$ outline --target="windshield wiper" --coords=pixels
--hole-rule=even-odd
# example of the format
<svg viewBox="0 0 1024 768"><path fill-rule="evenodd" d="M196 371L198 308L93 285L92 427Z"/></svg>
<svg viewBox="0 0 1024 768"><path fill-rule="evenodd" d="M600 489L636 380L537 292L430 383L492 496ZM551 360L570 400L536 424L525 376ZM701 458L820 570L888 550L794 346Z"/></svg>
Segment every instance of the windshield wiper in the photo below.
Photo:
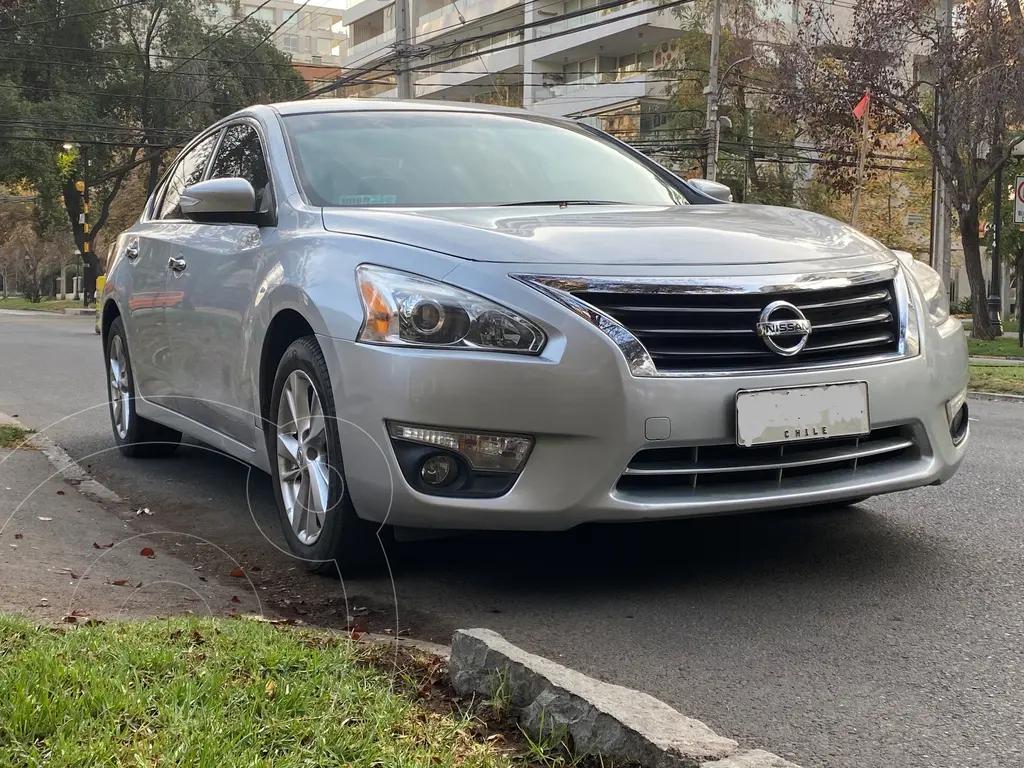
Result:
<svg viewBox="0 0 1024 768"><path fill-rule="evenodd" d="M529 201L501 204L501 207L543 206L556 205L563 207L574 205L619 205L622 204L614 201L592 200L542 200L538 201Z"/></svg>

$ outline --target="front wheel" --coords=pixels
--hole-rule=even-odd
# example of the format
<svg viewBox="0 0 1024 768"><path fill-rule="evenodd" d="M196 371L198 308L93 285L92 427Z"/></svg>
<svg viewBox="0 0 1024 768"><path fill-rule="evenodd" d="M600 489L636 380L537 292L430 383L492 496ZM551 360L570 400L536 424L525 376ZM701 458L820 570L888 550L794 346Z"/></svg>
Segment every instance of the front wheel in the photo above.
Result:
<svg viewBox="0 0 1024 768"><path fill-rule="evenodd" d="M382 543L376 534L379 527L358 517L345 484L340 441L335 407L326 364L319 346L313 337L305 337L291 343L280 361L273 386L267 437L275 495L285 536L291 549L304 560L308 571L323 573L347 572L366 568L382 560Z"/></svg>
<svg viewBox="0 0 1024 768"><path fill-rule="evenodd" d="M121 318L119 317L112 322L107 340L106 368L108 381L108 404L115 441L123 455L138 458L167 457L177 449L182 437L180 432L139 416L136 410L136 390L126 336Z"/></svg>

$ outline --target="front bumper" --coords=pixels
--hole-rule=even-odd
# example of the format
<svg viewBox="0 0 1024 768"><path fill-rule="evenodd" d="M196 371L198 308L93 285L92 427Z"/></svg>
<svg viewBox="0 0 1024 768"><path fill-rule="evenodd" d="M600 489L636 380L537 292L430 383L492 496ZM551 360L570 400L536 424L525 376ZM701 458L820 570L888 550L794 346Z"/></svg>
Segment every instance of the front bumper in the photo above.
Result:
<svg viewBox="0 0 1024 768"><path fill-rule="evenodd" d="M366 519L406 527L453 529L560 530L589 522L617 522L692 517L842 501L945 482L955 473L965 454L968 438L954 446L945 404L968 384L968 362L960 322L952 319L939 329L924 327L921 354L905 359L822 371L685 378L641 378L630 375L621 352L598 330L539 296L530 312L555 331L543 355L536 358L499 354L383 348L322 336L338 409L346 480L358 513ZM824 384L855 380L868 382L871 430L898 427L915 445L891 460L789 478L782 482L756 481L691 487L619 487L623 472L638 452L653 447L731 445L735 440L735 395L737 390ZM402 476L387 429L387 420L442 428L531 435L537 441L520 477L506 495L485 499L435 497L414 490ZM669 420L668 439L648 440L648 419Z"/></svg>

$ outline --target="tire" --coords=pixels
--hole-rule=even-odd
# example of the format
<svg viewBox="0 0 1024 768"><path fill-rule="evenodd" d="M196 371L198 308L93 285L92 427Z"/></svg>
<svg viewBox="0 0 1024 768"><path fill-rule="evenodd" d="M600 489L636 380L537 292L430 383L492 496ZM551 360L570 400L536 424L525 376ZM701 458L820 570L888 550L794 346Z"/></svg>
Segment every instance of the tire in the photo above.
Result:
<svg viewBox="0 0 1024 768"><path fill-rule="evenodd" d="M127 341L121 317L117 317L112 322L106 343L105 365L108 384L107 391L108 405L115 442L124 456L136 458L157 458L170 456L176 451L182 438L180 432L139 416L136 410L136 390ZM127 427L119 423L121 413L127 411ZM114 366L120 370L115 378ZM119 395L115 402L115 390Z"/></svg>
<svg viewBox="0 0 1024 768"><path fill-rule="evenodd" d="M380 525L359 518L346 485L335 405L326 363L314 336L297 339L288 347L279 362L273 385L267 429L267 445L275 495L284 534L292 551L302 558L309 572L345 575L370 569L383 563L382 543L377 535Z"/></svg>

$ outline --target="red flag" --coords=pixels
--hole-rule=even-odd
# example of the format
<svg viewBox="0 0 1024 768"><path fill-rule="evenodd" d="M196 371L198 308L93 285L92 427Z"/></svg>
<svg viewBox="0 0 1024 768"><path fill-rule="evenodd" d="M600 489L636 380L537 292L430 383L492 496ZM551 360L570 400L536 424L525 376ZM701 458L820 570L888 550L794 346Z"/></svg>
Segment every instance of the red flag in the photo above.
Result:
<svg viewBox="0 0 1024 768"><path fill-rule="evenodd" d="M863 97L853 109L853 113L857 120L862 119L867 109L870 102L870 90L866 90Z"/></svg>

